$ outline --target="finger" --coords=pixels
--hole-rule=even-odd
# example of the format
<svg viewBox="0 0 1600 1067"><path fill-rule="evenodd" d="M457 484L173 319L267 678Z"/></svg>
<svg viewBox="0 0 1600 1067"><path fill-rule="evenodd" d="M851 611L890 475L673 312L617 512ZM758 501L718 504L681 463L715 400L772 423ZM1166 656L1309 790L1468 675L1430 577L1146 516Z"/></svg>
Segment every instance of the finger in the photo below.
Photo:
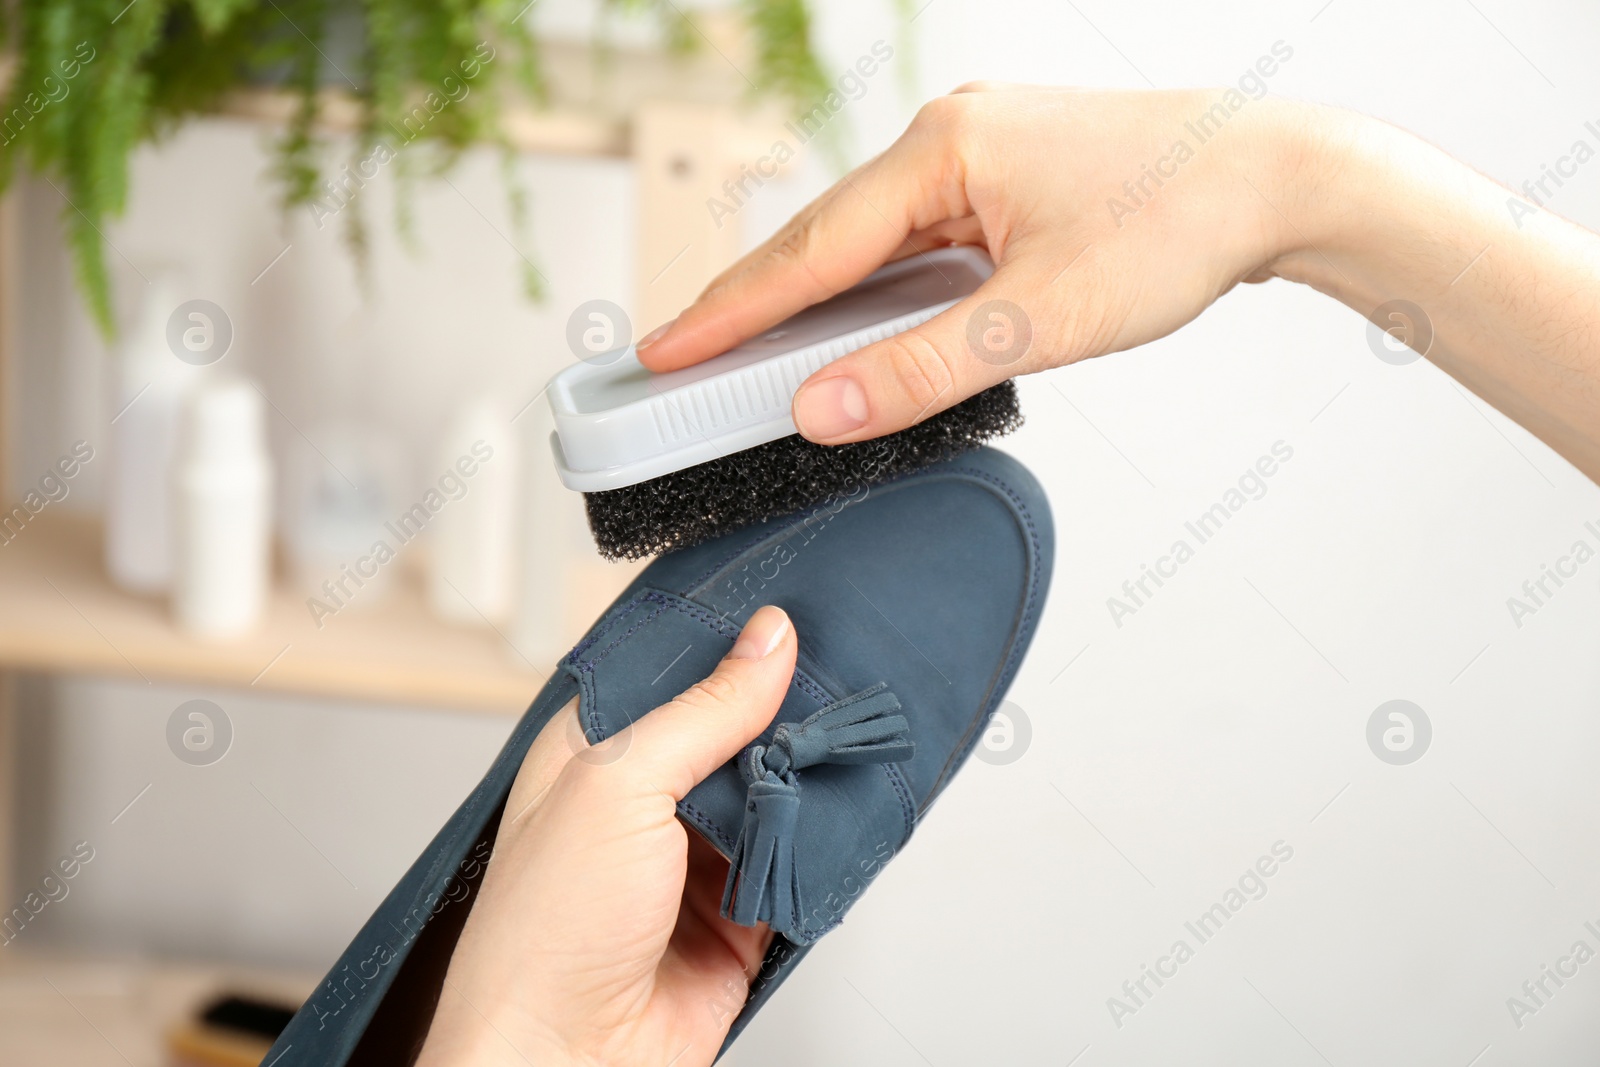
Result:
<svg viewBox="0 0 1600 1067"><path fill-rule="evenodd" d="M807 204L780 227L758 245L722 271L706 284L697 298L701 298L752 267L788 239L791 233L807 224L810 219L819 212L832 194L844 185L846 180L858 180L860 176L876 163L880 153L847 174L821 195Z"/></svg>
<svg viewBox="0 0 1600 1067"><path fill-rule="evenodd" d="M985 92L1005 92L1032 89L1037 90L1037 86L1024 83L1014 83L1002 81L980 79L963 83L951 91L951 95Z"/></svg>
<svg viewBox="0 0 1600 1067"><path fill-rule="evenodd" d="M685 883L680 916L680 933L687 933L686 917L708 935L704 940L712 958L731 951L746 982L758 968L772 937L771 929L764 923L748 927L738 925L720 916L720 905L730 864L701 834L690 832ZM678 938L679 947L688 948L689 938Z"/></svg>
<svg viewBox="0 0 1600 1067"><path fill-rule="evenodd" d="M690 833L685 884L678 922L661 969L671 969L681 985L683 1002L709 1006L719 1040L743 1006L751 979L757 974L774 935L764 922L746 928L721 917L720 906L730 863L698 833Z"/></svg>
<svg viewBox="0 0 1600 1067"><path fill-rule="evenodd" d="M1024 309L1038 302L1010 294L1012 279L1022 272L1015 269L999 272L966 299L922 325L843 356L809 378L795 394L791 415L802 435L819 444L837 444L869 439L904 429L1032 366L1035 330L1032 313Z"/></svg>
<svg viewBox="0 0 1600 1067"><path fill-rule="evenodd" d="M975 246L988 251L988 241L981 222L975 215L957 219L948 219L910 233L897 249L884 260L884 265L897 262L934 250L959 245Z"/></svg>
<svg viewBox="0 0 1600 1067"><path fill-rule="evenodd" d="M985 92L1029 92L1040 93L1060 91L1081 91L1082 87L1074 85L1043 85L1035 83L1016 83L1004 81L979 79L963 83L952 90L950 95Z"/></svg>
<svg viewBox="0 0 1600 1067"><path fill-rule="evenodd" d="M982 221L975 216L946 220L912 232L886 263L895 262L930 251L957 245L976 246L988 250L987 237L982 228Z"/></svg>
<svg viewBox="0 0 1600 1067"><path fill-rule="evenodd" d="M903 199L879 196L880 204L872 201L879 184L870 171L843 179L769 241L742 266L712 286L671 324L664 335L647 337L637 351L646 368L657 371L677 369L723 352L807 307L837 294L868 275L890 256L913 228L905 219L906 207Z"/></svg>
<svg viewBox="0 0 1600 1067"><path fill-rule="evenodd" d="M510 822L514 823L536 808L563 769L576 753L575 744L584 741L579 718L579 698L575 696L547 722L530 746L515 780L506 808Z"/></svg>
<svg viewBox="0 0 1600 1067"><path fill-rule="evenodd" d="M709 677L632 724L628 758L617 763L618 770L680 801L693 787L746 746L772 722L784 698L793 674L797 645L792 623L782 610L768 604L754 613L730 652Z"/></svg>
<svg viewBox="0 0 1600 1067"><path fill-rule="evenodd" d="M809 211L803 212L748 262L698 299L661 333L647 337L637 350L641 362L654 372L678 369L717 355L809 306L847 289L885 263L902 245L909 235L955 213L971 214L964 202L952 204L944 177L950 162L947 154L934 150L938 136L919 133L902 138L884 155L834 186Z"/></svg>

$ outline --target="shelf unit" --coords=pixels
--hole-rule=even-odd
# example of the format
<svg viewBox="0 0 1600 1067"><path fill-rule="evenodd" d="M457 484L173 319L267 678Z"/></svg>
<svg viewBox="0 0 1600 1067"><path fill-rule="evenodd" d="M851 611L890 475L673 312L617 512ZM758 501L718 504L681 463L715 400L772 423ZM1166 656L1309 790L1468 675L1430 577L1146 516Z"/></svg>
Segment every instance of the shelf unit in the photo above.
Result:
<svg viewBox="0 0 1600 1067"><path fill-rule="evenodd" d="M487 626L477 631L446 626L428 616L415 575L403 575L382 610L351 608L316 629L301 598L279 589L261 631L236 643L208 646L176 632L160 602L123 595L107 581L100 563L98 526L90 520L45 511L10 544L0 545L0 594L9 609L0 621L0 671L82 672L263 688L283 692L509 713L519 713L563 648L517 649ZM540 62L552 91L545 108L513 102L503 111L503 129L512 148L524 153L618 157L632 160L638 174L638 324L661 322L695 297L700 287L736 256L741 241L737 221L719 226L703 205L782 134L778 112L748 104L750 83L742 71L754 66L748 35L734 12L695 12L695 27L706 47L681 58L653 48L617 48L600 55L588 41L541 41ZM3 414L16 406L12 326L20 267L12 198L0 202L0 499L12 500ZM575 639L636 570L575 557L561 614L563 633ZM222 109L224 117L269 124L285 121L295 105L287 94L266 88L235 93ZM326 133L354 130L360 110L348 93L328 90L318 119ZM5 754L4 699L0 696L0 760ZM657 264L673 260L671 275L657 278ZM0 84L10 72L0 63Z"/></svg>
<svg viewBox="0 0 1600 1067"><path fill-rule="evenodd" d="M8 783L17 760L12 695L18 673L90 674L511 715L524 710L548 670L640 568L584 558L570 560L557 646L517 649L496 629L452 627L431 617L415 572L397 572L381 603L352 606L316 628L301 594L278 587L259 632L226 645L199 642L176 630L163 601L122 593L104 574L98 521L47 509L0 551L0 764L0 887L10 887L15 818ZM513 103L502 112L506 142L521 153L626 158L636 167L639 220L635 320L645 328L673 315L738 254L738 224L718 226L703 205L783 135L780 113L749 104L753 49L735 12L695 12L696 28L707 46L686 59L651 49L615 49L600 63L588 41L543 41L540 61L553 93L545 108ZM225 979L233 987L277 989L293 1001L312 989L316 977L278 978L220 966L60 959L8 950L0 957L0 1062L151 1067L166 1063L161 1034ZM14 373L16 284L21 275L14 197L0 199L0 499L12 500L5 415L19 404ZM236 93L223 107L221 117L262 124L282 123L294 104L284 93L258 89ZM328 133L353 131L360 113L349 95L328 92L319 121ZM669 277L656 278L656 267L670 259L677 263ZM0 86L10 72L0 63Z"/></svg>
<svg viewBox="0 0 1600 1067"><path fill-rule="evenodd" d="M302 594L283 587L274 590L263 623L256 632L233 642L213 643L191 639L176 628L164 601L125 593L113 586L101 566L99 522L72 514L52 515L47 509L0 550L0 642L0 670L107 675L151 682L161 680L514 715L522 713L557 660L640 568L586 561L573 570L563 605L562 644L546 648L515 648L501 626L461 627L438 622L427 610L419 574L402 570L369 604L359 601L316 625Z"/></svg>

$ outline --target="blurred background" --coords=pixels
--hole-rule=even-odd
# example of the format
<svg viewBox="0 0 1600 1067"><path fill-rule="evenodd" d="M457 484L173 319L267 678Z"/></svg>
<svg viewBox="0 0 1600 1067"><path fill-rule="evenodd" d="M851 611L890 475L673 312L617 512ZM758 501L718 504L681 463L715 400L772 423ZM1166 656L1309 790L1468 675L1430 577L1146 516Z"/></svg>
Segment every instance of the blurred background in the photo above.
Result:
<svg viewBox="0 0 1600 1067"><path fill-rule="evenodd" d="M281 26L299 6L208 22L255 6L144 3L98 7L42 68L15 34L3 138L18 161L3 207L3 507L0 559L5 921L0 948L0 1063L117 1064L228 1062L193 1013L228 992L296 1004L477 779L556 660L635 570L593 556L577 500L550 476L541 386L600 337L637 339L850 166L887 146L925 99L977 78L1130 88L1239 84L1265 55L1281 60L1252 90L1342 104L1404 125L1514 189L1542 180L1548 209L1600 226L1600 10L1571 2L1039 3L1032 0L622 5L556 0L482 8L489 51L411 48L379 116L363 109L361 24L331 21L313 58ZM1051 603L1001 721L908 848L749 1029L729 1064L1578 1064L1600 1047L1600 775L1600 491L1555 454L1424 361L1406 361L1351 310L1275 282L1238 290L1174 338L1020 382L1028 426L1006 444L1049 488L1060 537ZM1233 488L1249 502L1134 614L1108 604ZM127 81L128 57L165 39L155 85ZM1205 939L1187 927L1221 901L1232 917ZM1287 453L1272 479L1240 485L1259 457ZM119 129L140 140L118 187ZM1182 939L1193 958L1159 964Z"/></svg>

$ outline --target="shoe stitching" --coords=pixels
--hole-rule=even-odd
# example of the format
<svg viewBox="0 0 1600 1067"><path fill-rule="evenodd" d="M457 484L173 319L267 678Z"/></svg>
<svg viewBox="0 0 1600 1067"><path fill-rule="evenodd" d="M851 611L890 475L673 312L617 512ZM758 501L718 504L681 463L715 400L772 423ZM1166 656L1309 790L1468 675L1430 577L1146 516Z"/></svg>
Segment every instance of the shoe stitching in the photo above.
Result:
<svg viewBox="0 0 1600 1067"><path fill-rule="evenodd" d="M1009 650L1000 670L989 687L983 705L959 745L941 768L924 803L919 806L900 772L887 764L884 770L901 801L907 824L907 840L921 816L948 784L954 770L966 761L998 702L996 698L1005 692L1019 668L1022 651L1021 634L1030 632L1035 623L1042 575L1042 553L1036 521L1020 495L1004 480L987 471L969 466L959 466L941 472L946 476L960 475L985 483L1007 500L1026 531L1029 551L1029 585L1022 612L1009 635ZM690 589L698 588L718 572L759 546L776 541L792 530L784 530L757 537L701 575ZM687 615L698 618L726 634L725 618L696 605L693 611L683 603L674 602L670 605ZM881 484L880 488L902 489L920 480L913 474ZM645 593L644 599L662 603L660 595ZM823 701L831 698L819 691L810 694Z"/></svg>
<svg viewBox="0 0 1600 1067"><path fill-rule="evenodd" d="M980 735L980 726L987 722L998 702L997 698L1007 690L1020 664L1023 643L1017 639L1021 634L1031 632L1036 611L1043 568L1037 527L1033 516L1020 497L1008 484L986 471L968 467L962 467L955 470L988 483L1006 496L1026 528L1030 550L1030 576L1029 589L1022 614L1010 637L1010 650L984 704L982 713L974 720L964 741L941 770L924 806L924 812L949 782L953 768L958 767L966 760Z"/></svg>
<svg viewBox="0 0 1600 1067"><path fill-rule="evenodd" d="M823 501L810 509L801 511L777 520L769 520L776 527L757 536L704 572L686 587L682 595L690 599L699 591L703 591L716 575L730 568L734 563L758 550L790 537L828 501ZM876 488L882 488L915 476L917 471L907 475L881 483ZM865 502L861 500L848 500L840 509L840 514L849 507Z"/></svg>
<svg viewBox="0 0 1600 1067"><path fill-rule="evenodd" d="M980 727L992 716L997 696L1006 690L1018 671L1022 652L1020 635L1031 631L1035 623L1043 568L1037 522L1019 494L1007 482L984 470L966 466L946 469L949 475L961 475L980 481L1001 494L1010 504L1026 531L1029 551L1030 579L1023 610L1009 637L1010 648L999 672L990 686L980 714L976 716L963 741L941 769L923 807L924 812L947 785L953 769L966 761L981 732ZM738 629L729 626L725 618L681 596L647 590L637 594L634 603L573 650L569 658L590 679L596 665L636 632L671 608L724 636L735 637ZM884 773L900 803L906 831L902 844L909 839L921 814L901 772L893 765L884 765ZM758 546L781 539L790 529L757 536L701 574L688 588L692 591ZM648 614L592 658L584 655L625 618L637 611L641 603L654 603L659 609ZM708 816L685 800L678 805L694 825L731 849L735 846ZM824 703L831 697L797 669L794 682L801 691ZM807 945L843 923L842 916L808 935ZM918 481L914 475L882 484L902 488ZM589 706L593 708L592 684L581 687L590 692ZM591 716L591 726L601 725Z"/></svg>
<svg viewBox="0 0 1600 1067"><path fill-rule="evenodd" d="M567 658L570 659L581 656L595 646L601 639L637 608L637 594L626 602L611 609L583 640L569 652Z"/></svg>
<svg viewBox="0 0 1600 1067"><path fill-rule="evenodd" d="M1037 611L1039 587L1043 577L1043 558L1034 517L1010 486L988 472L963 466L959 471L989 483L1000 490L1011 502L1026 527L1031 550L1029 591L1019 625L1013 628L1011 646L996 685L991 687L990 696L978 721L986 722L993 710L994 693L1005 691L1019 667L1021 655L1019 634L1028 632ZM768 998L811 947L812 942L785 944L775 942L764 958L761 971L762 981L752 984L744 1011L759 997ZM975 732L963 747L961 758L947 763L928 798L929 806L947 784L951 763L960 764L977 738ZM764 975L768 964L780 955L785 955L769 978ZM842 915L836 922L820 930L813 941L843 922ZM895 481L910 481L912 475Z"/></svg>
<svg viewBox="0 0 1600 1067"><path fill-rule="evenodd" d="M730 854L736 849L736 842L732 840L705 814L686 799L678 802L678 807L681 812L686 814L696 826L704 832L708 832L725 845Z"/></svg>
<svg viewBox="0 0 1600 1067"><path fill-rule="evenodd" d="M658 605L657 609L646 614L615 639L601 652L585 660L585 669L590 670L628 640L634 634L649 624L665 610L664 605L646 595L636 603L629 614L637 613L643 604L654 603Z"/></svg>
<svg viewBox="0 0 1600 1067"><path fill-rule="evenodd" d="M916 819L916 809L914 800L910 794L909 787L899 769L897 764L883 764L883 769L900 800L905 829L905 833L900 842L901 847L909 839L915 827Z"/></svg>
<svg viewBox="0 0 1600 1067"><path fill-rule="evenodd" d="M762 544L772 535L764 533L755 537L742 547L726 557L703 573L686 587L689 592L698 589L720 571L724 569L753 549Z"/></svg>
<svg viewBox="0 0 1600 1067"><path fill-rule="evenodd" d="M619 613L619 618L633 614L643 602L655 604L658 608L636 623L593 658L581 658L576 649L569 657L581 675L579 681L585 697L586 721L592 732L598 733L602 726L593 680L596 665L619 647L633 634L656 619L668 609L673 609L725 636L735 636L723 618L693 603L670 594L651 590L641 590L628 610ZM904 844L915 825L916 805L905 780L895 765L884 765L883 770L900 806L905 832L899 844ZM707 816L685 800L679 805L699 829L706 830L731 850L736 846ZM796 688L822 705L836 699L797 666L793 679ZM814 935L820 937L832 924Z"/></svg>
<svg viewBox="0 0 1600 1067"><path fill-rule="evenodd" d="M1018 493L1005 481L987 471L968 466L945 468L941 474L948 476L960 474L982 481L1000 492L1010 503L1026 530L1029 547L1030 581L1023 612L1012 629L1009 640L1010 648L1001 670L988 690L988 697L960 745L941 769L924 805L923 810L942 792L955 768L965 762L981 733L979 727L989 719L997 703L994 696L1005 693L1019 666L1021 651L1020 634L1031 631L1036 610L1043 567L1038 531L1034 517ZM758 538L704 574L695 587L757 546L777 538L775 536ZM879 488L905 488L920 481L916 473L880 484ZM920 816L912 799L907 837Z"/></svg>
<svg viewBox="0 0 1600 1067"><path fill-rule="evenodd" d="M636 623L599 653L591 657L582 655L580 649L575 649L568 657L576 668L586 673L592 672L597 665L635 633L667 610L674 610L704 624L722 636L732 638L737 636L739 629L729 625L723 617L677 595L653 590L640 590L629 610L619 614L625 616L634 613L640 604L647 603L658 605L658 609ZM826 691L797 669L794 682L803 692L824 703L833 699Z"/></svg>

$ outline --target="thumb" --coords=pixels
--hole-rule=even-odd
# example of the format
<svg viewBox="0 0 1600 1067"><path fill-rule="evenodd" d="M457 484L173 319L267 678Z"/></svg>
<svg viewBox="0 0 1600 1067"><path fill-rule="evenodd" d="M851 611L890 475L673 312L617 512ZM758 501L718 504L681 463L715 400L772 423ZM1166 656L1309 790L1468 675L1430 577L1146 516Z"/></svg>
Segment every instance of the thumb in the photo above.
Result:
<svg viewBox="0 0 1600 1067"><path fill-rule="evenodd" d="M632 724L630 758L617 764L629 773L679 801L711 772L736 755L772 722L787 692L794 670L798 643L790 619L781 609L767 604L753 614L731 650L710 676Z"/></svg>
<svg viewBox="0 0 1600 1067"><path fill-rule="evenodd" d="M791 411L798 430L808 439L820 444L839 444L869 439L902 430L1028 368L1034 345L1033 320L1020 303L1007 297L998 273L970 296L924 324L862 348L827 365L807 380L795 394Z"/></svg>

